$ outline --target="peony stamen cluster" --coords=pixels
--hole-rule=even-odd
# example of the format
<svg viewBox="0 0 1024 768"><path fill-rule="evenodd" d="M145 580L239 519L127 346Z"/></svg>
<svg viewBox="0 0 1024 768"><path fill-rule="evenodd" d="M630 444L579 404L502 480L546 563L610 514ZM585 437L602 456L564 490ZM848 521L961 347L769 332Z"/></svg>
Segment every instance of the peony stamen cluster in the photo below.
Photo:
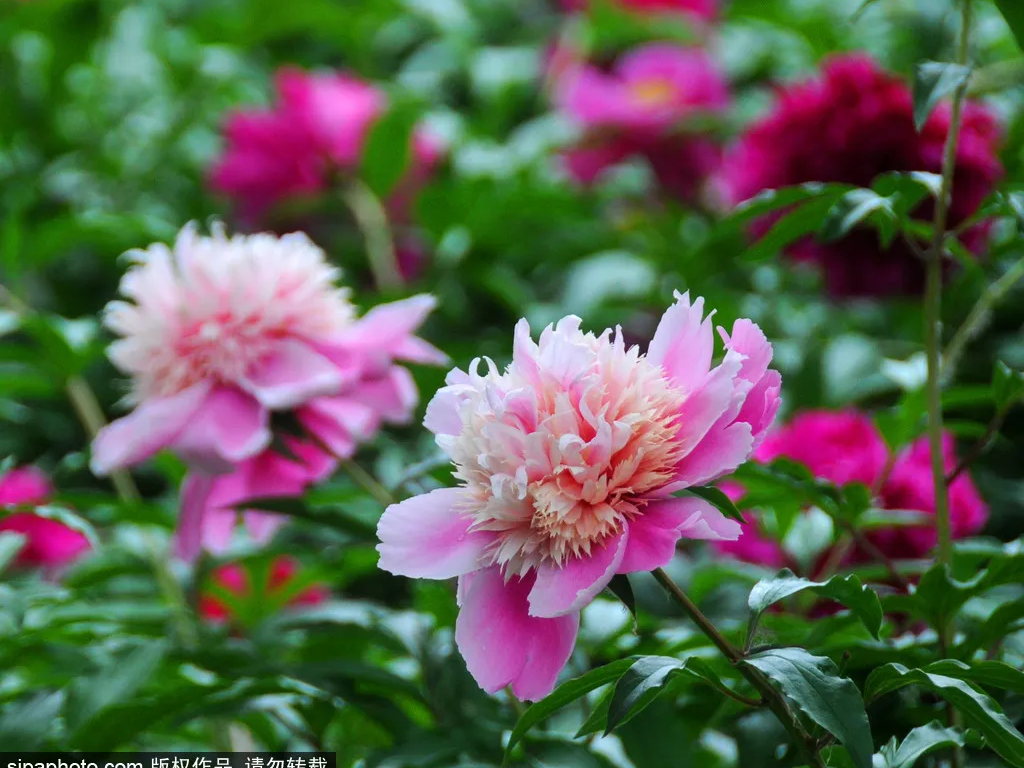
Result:
<svg viewBox="0 0 1024 768"><path fill-rule="evenodd" d="M143 461L162 449L174 450L191 468L183 487L178 551L191 559L204 546L220 551L228 545L240 502L253 498L295 495L332 472L338 457L348 457L384 423L408 420L418 396L410 373L397 362L441 363L445 355L413 335L435 304L429 295L377 307L359 319L345 289L338 286L339 271L327 263L324 253L303 234L228 236L220 226L207 238L188 225L170 248L161 244L131 254L133 264L121 282L124 299L110 303L105 315L106 326L120 337L110 348L111 361L131 377L132 412L103 429L93 444L92 469L99 476ZM297 434L283 435L286 453L272 448L271 414L287 414L298 426ZM265 540L281 521L248 512L245 517L256 540Z"/></svg>
<svg viewBox="0 0 1024 768"><path fill-rule="evenodd" d="M730 334L719 328L725 347L724 359L713 368L714 338L711 317L704 317L703 300L677 294L677 302L665 313L646 355L624 343L620 330L586 334L572 315L545 329L534 343L525 319L515 328L512 361L502 372L489 360L475 360L466 372L455 368L428 406L424 423L453 462L459 487L437 490L388 507L378 525L380 567L398 575L437 579L459 577L460 611L455 638L473 676L490 693L509 685L519 698L539 699L551 691L574 646L580 612L617 574L655 569L672 560L678 539L735 539L741 527L699 498L673 494L733 471L759 445L779 406L780 375L769 368L773 349L750 320L737 320Z"/></svg>

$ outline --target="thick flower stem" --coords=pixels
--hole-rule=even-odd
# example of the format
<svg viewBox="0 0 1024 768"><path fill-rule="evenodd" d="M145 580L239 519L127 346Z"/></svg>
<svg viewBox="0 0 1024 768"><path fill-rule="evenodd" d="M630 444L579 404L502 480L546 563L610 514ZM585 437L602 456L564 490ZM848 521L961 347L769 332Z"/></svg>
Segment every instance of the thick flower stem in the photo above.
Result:
<svg viewBox="0 0 1024 768"><path fill-rule="evenodd" d="M820 754L816 743L805 731L788 706L780 693L755 668L742 663L745 655L728 641L662 568L658 568L651 572L654 577L668 593L683 609L689 617L761 695L764 702L781 722L798 748L804 752L811 766L815 768L827 768L824 760Z"/></svg>
<svg viewBox="0 0 1024 768"><path fill-rule="evenodd" d="M144 538L148 548L157 583L171 609L178 635L185 644L192 645L197 639L189 615L184 593L169 566L168 561L157 542L147 534ZM73 375L66 383L66 390L70 401L79 419L90 436L94 438L107 423L101 407L88 383L80 377ZM120 499L129 504L136 504L141 501L141 495L129 473L123 470L117 470L111 473L111 479Z"/></svg>
<svg viewBox="0 0 1024 768"><path fill-rule="evenodd" d="M928 432L934 486L936 527L938 543L938 562L948 568L952 560L952 541L948 494L943 453L941 393L941 349L940 328L944 247L964 101L967 90L966 80L953 94L950 125L944 149L941 186L934 217L931 247L928 252L925 306L925 340L927 356L927 386ZM962 11L957 63L965 67L968 61L972 0L961 0ZM942 625L936 628L939 634L939 645L943 652L950 647L953 628L952 617L944 617ZM963 765L963 752L958 748L953 748L952 767L957 768ZM948 709L949 725L957 725L959 715L951 704Z"/></svg>

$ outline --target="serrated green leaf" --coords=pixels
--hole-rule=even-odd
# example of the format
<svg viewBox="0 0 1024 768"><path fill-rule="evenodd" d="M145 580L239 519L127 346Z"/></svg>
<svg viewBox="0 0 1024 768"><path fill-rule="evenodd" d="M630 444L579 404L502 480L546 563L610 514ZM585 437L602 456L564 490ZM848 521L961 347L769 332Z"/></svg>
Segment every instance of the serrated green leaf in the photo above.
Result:
<svg viewBox="0 0 1024 768"><path fill-rule="evenodd" d="M784 569L771 579L762 580L755 585L749 594L748 607L751 613L751 621L755 622L761 613L775 603L805 590L809 590L820 596L839 602L851 610L862 622L871 634L877 639L883 617L882 607L877 594L853 575L837 575L824 582L815 582L795 576L790 570Z"/></svg>
<svg viewBox="0 0 1024 768"><path fill-rule="evenodd" d="M875 768L912 768L921 757L937 750L955 747L961 748L968 744L980 741L970 733L957 728L945 727L937 721L933 721L927 725L913 728L898 745L895 738L881 748L878 754L879 759L875 763Z"/></svg>
<svg viewBox="0 0 1024 768"><path fill-rule="evenodd" d="M1017 768L1024 768L1024 738L1002 711L996 702L963 680L943 675L929 673L921 669L909 669L901 664L891 663L873 670L865 683L865 700L871 701L885 694L910 685L920 685L949 701L964 717L966 722L981 733L990 747L1007 762Z"/></svg>
<svg viewBox="0 0 1024 768"><path fill-rule="evenodd" d="M590 671L561 685L542 700L531 705L521 716L510 734L506 749L506 759L515 745L519 743L532 727L555 712L592 691L616 680L633 664L634 659L628 658L619 660Z"/></svg>
<svg viewBox="0 0 1024 768"><path fill-rule="evenodd" d="M835 664L826 657L817 657L800 648L784 648L766 651L747 657L743 662L765 674L800 711L812 721L833 735L848 751L856 768L872 768L873 742L869 723L860 692L854 682L841 676Z"/></svg>
<svg viewBox="0 0 1024 768"><path fill-rule="evenodd" d="M971 73L971 68L953 63L926 61L915 66L913 89L914 120L917 130L921 131L934 109L942 99L951 94L960 87L965 85Z"/></svg>

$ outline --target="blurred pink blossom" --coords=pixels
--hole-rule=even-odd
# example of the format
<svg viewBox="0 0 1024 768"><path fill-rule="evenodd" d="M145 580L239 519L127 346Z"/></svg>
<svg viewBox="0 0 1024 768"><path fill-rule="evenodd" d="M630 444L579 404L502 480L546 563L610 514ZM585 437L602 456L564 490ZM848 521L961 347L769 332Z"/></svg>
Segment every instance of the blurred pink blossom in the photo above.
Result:
<svg viewBox="0 0 1024 768"><path fill-rule="evenodd" d="M244 218L259 222L274 204L292 197L315 195L325 191L333 173L354 173L359 167L364 143L374 124L387 110L387 97L374 85L341 73L309 73L290 67L279 70L276 76L277 104L269 109L239 110L229 115L224 127L225 151L209 172L212 188L239 202ZM413 135L411 165L395 193L392 209L401 219L413 193L426 179L443 152L440 143L424 130L417 130Z"/></svg>
<svg viewBox="0 0 1024 768"><path fill-rule="evenodd" d="M866 414L850 409L841 411L808 411L798 415L788 424L770 434L755 453L755 460L765 463L783 457L804 464L816 477L838 485L854 482L862 483L875 492L877 506L887 509L934 513L934 492L927 440L923 437L898 454L886 475L890 454L880 433ZM741 560L774 568L786 566L796 567L778 542L764 531L755 512L747 512L747 520L743 525L743 535L739 540L714 542L715 548ZM966 472L962 473L949 487L952 532L956 539L980 532L987 519L987 508ZM871 532L868 538L891 559L910 559L926 557L936 543L934 525L882 529ZM953 436L946 435L944 442L945 465L948 473L956 466ZM724 491L736 502L743 497L743 488L736 483L722 485ZM872 561L871 555L856 548L848 556L846 562ZM828 552L819 559L819 563L829 559Z"/></svg>
<svg viewBox="0 0 1024 768"><path fill-rule="evenodd" d="M718 7L718 0L615 0L620 7L645 14L672 13L681 13L697 19L708 21L714 20L717 15ZM587 9L588 4L587 0L560 0L562 8L567 11L575 11Z"/></svg>
<svg viewBox="0 0 1024 768"><path fill-rule="evenodd" d="M702 49L659 43L638 47L620 58L608 72L591 64L575 60L566 51L552 57L556 67L552 72L554 100L558 108L584 131L580 145L566 152L566 165L571 174L584 184L592 182L607 168L633 156L645 156L662 185L673 194L685 199L694 197L703 181L717 168L722 154L716 141L687 126L688 120L720 113L730 104L727 83L708 54Z"/></svg>
<svg viewBox="0 0 1024 768"><path fill-rule="evenodd" d="M23 567L39 567L47 569L55 569L68 564L90 549L90 543L85 535L56 520L25 511L17 511L0 517L0 532L11 532L20 534L26 538L16 560L16 564ZM33 466L13 469L0 477L0 507L38 506L46 504L53 491L52 487L44 474Z"/></svg>
<svg viewBox="0 0 1024 768"><path fill-rule="evenodd" d="M299 571L299 564L293 557L279 556L271 563L269 575L265 589L259 597L261 603L275 600L283 591L288 590ZM218 586L242 600L253 598L250 570L240 564L232 563L217 568L210 577ZM224 623L237 620L235 610L217 595L207 591L199 597L199 613L205 619L214 623ZM287 601L287 605L293 607L317 605L327 601L330 596L329 589L325 585L314 584L302 590Z"/></svg>
<svg viewBox="0 0 1024 768"><path fill-rule="evenodd" d="M133 253L136 263L122 279L121 290L126 299L110 303L106 312L106 326L121 338L111 345L109 356L120 369L131 376L133 411L104 429L94 440L92 466L98 476L143 461L164 447L174 450L192 470L182 489L182 513L178 539L179 555L193 558L204 541L223 544L223 514L206 521L209 511L223 510L247 498L297 493L332 470L333 457L350 457L356 445L372 436L382 423L408 420L419 396L411 376L397 361L438 364L447 358L413 334L435 305L432 297L424 295L377 307L358 319L345 289L335 286L340 272L326 262L323 252L301 234L227 237L221 229L204 238L187 226L171 249L161 244ZM300 464L271 452L271 412L289 412L316 443L296 443ZM273 524L247 514L258 538L265 538Z"/></svg>
<svg viewBox="0 0 1024 768"><path fill-rule="evenodd" d="M885 71L865 53L835 55L827 61L818 77L779 89L773 111L750 127L728 154L717 187L733 205L764 191L810 182L842 182L869 188L877 176L892 171L941 172L943 150L950 123L950 104L939 104L920 133L914 128L912 91L903 80ZM801 240L787 251L794 260L818 264L830 293L839 297L920 293L923 286L923 264L899 237L889 248L881 248L875 231L857 230L838 242L822 243L809 239ZM949 219L950 228L957 227L973 215L1004 173L999 157L1000 130L993 115L979 104L968 103L964 112ZM976 253L982 250L987 229L981 225L965 232L965 244ZM916 214L930 219L932 206L926 202ZM772 222L770 217L754 229L758 233Z"/></svg>
<svg viewBox="0 0 1024 768"><path fill-rule="evenodd" d="M388 507L378 526L380 567L398 575L435 579L458 577L460 610L455 638L471 673L484 689L493 693L509 684L517 697L537 700L551 691L574 646L580 611L619 573L652 570L670 561L679 538L734 539L740 526L699 498L671 496L680 489L709 482L737 468L761 441L779 406L780 375L769 367L773 350L756 324L738 319L730 335L719 329L725 344L724 360L713 368L714 334L710 315L705 318L703 300L677 294L677 302L664 315L645 357L636 347L626 348L620 331L583 334L578 317L570 316L545 329L535 344L525 319L516 326L512 361L502 374L490 360L474 360L467 373L455 368L428 406L425 424L454 463L461 487L437 490Z"/></svg>

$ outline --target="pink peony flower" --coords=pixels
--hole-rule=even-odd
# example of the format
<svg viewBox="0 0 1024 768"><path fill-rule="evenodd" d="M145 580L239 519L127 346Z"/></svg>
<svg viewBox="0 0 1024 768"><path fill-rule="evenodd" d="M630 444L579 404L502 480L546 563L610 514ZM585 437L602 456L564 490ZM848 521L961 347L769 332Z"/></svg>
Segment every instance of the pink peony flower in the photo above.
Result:
<svg viewBox="0 0 1024 768"><path fill-rule="evenodd" d="M275 204L290 197L315 195L325 191L334 172L349 173L358 170L364 142L371 129L388 107L384 94L373 85L340 73L312 74L293 68L283 68L276 75L278 104L270 110L240 110L228 116L224 131L227 148L209 172L213 189L239 201L245 218L258 221ZM412 163L404 183L400 184L395 203L404 210L411 192L423 183L442 153L440 144L424 131L416 131L412 141Z"/></svg>
<svg viewBox="0 0 1024 768"><path fill-rule="evenodd" d="M853 410L839 411L807 411L795 417L789 424L769 435L754 454L755 460L767 463L781 456L802 463L819 478L840 485L857 481L876 492L878 506L887 509L934 512L934 493L927 439L919 439L897 457L888 475L889 451L869 416ZM743 525L743 535L738 541L718 541L713 544L720 551L741 560L774 568L794 565L779 543L761 529L756 513L748 513L748 519ZM936 543L934 525L881 529L871 533L869 538L892 559L913 559L927 556ZM979 532L987 519L987 508L965 472L950 487L951 519L954 538L961 538ZM944 444L947 473L956 466L953 436L946 435ZM736 502L742 498L743 488L734 483L723 485L723 490ZM867 562L873 560L869 553L853 550L845 562ZM830 559L827 552L819 562Z"/></svg>
<svg viewBox="0 0 1024 768"><path fill-rule="evenodd" d="M678 302L665 313L645 357L636 347L626 348L620 333L583 334L579 318L570 316L545 329L535 344L525 319L516 326L512 361L502 374L489 359L482 374L478 358L466 372L454 369L429 405L424 423L453 462L460 487L437 490L388 507L378 525L380 566L393 574L432 579L459 577L459 615L455 638L473 676L490 693L509 685L519 698L539 699L551 691L574 646L580 611L619 573L650 570L668 563L680 538L734 539L740 527L699 498L673 498L673 492L708 482L737 468L760 442L779 405L780 374L768 368L773 350L758 327L748 320L736 321L731 337L720 328L726 351L722 363L712 368L714 341L711 317L703 317L703 300L677 295Z"/></svg>
<svg viewBox="0 0 1024 768"><path fill-rule="evenodd" d="M941 172L943 149L950 122L949 104L941 104L919 134L914 127L911 90L901 79L884 71L865 54L844 54L827 61L820 77L780 89L774 110L747 130L730 153L722 169L721 186L730 202L736 204L766 190L809 182L843 182L866 187L880 174L895 171ZM922 263L899 238L888 249L882 249L873 230L858 230L835 244L803 240L788 249L792 259L819 264L830 293L836 296L888 295L921 292L924 273ZM1001 133L993 116L980 105L969 103L965 108L949 222L953 228L972 216L1003 174L997 151ZM986 228L981 226L968 231L965 243L977 253L982 249ZM917 215L931 218L931 205L922 205Z"/></svg>
<svg viewBox="0 0 1024 768"><path fill-rule="evenodd" d="M585 131L581 145L566 154L566 165L571 174L582 183L591 183L607 168L633 156L646 157L659 180L668 191L683 198L692 198L701 183L718 166L721 152L714 140L684 131L686 121L702 114L722 112L729 104L729 94L725 80L704 50L667 44L651 44L633 50L617 61L612 72L604 72L589 64L560 61L554 74L554 98L557 106Z"/></svg>
<svg viewBox="0 0 1024 768"><path fill-rule="evenodd" d="M266 602L274 603L279 601L281 594L289 589L299 570L299 564L292 557L282 556L276 558L271 564L266 586L253 592L250 571L239 564L233 563L216 568L211 578L221 588L231 593L239 600L258 600L262 609ZM214 623L224 623L237 620L235 609L218 596L207 591L199 597L199 613L205 619ZM288 606L301 606L318 605L328 600L330 596L329 589L325 585L313 584L286 600Z"/></svg>
<svg viewBox="0 0 1024 768"><path fill-rule="evenodd" d="M30 512L18 511L0 518L0 532L15 532L25 537L25 541L15 561L18 566L54 569L69 564L91 548L87 536L57 521ZM0 507L33 506L45 504L53 491L51 486L44 474L34 467L25 467L12 470L0 477Z"/></svg>
<svg viewBox="0 0 1024 768"><path fill-rule="evenodd" d="M106 325L121 338L110 346L110 358L132 378L133 412L105 428L94 441L92 468L99 475L140 462L166 447L178 453L194 471L184 486L179 555L194 557L206 531L218 529L215 523L203 523L205 512L253 496L290 494L329 471L323 448L338 456L348 456L384 422L408 419L418 397L410 374L395 361L441 363L445 355L412 335L435 304L431 296L421 296L377 307L358 320L346 290L334 286L339 271L327 264L323 252L303 235L227 237L219 227L207 238L186 226L171 250L160 244L134 254L136 264L123 278L121 288L128 301L113 301L106 311ZM271 443L270 413L290 411L317 445L302 447L304 467L267 453Z"/></svg>
<svg viewBox="0 0 1024 768"><path fill-rule="evenodd" d="M681 13L700 20L712 21L717 16L718 4L717 0L616 0L622 8L644 14L675 13ZM587 0L560 0L561 7L568 12L583 10L587 8Z"/></svg>

